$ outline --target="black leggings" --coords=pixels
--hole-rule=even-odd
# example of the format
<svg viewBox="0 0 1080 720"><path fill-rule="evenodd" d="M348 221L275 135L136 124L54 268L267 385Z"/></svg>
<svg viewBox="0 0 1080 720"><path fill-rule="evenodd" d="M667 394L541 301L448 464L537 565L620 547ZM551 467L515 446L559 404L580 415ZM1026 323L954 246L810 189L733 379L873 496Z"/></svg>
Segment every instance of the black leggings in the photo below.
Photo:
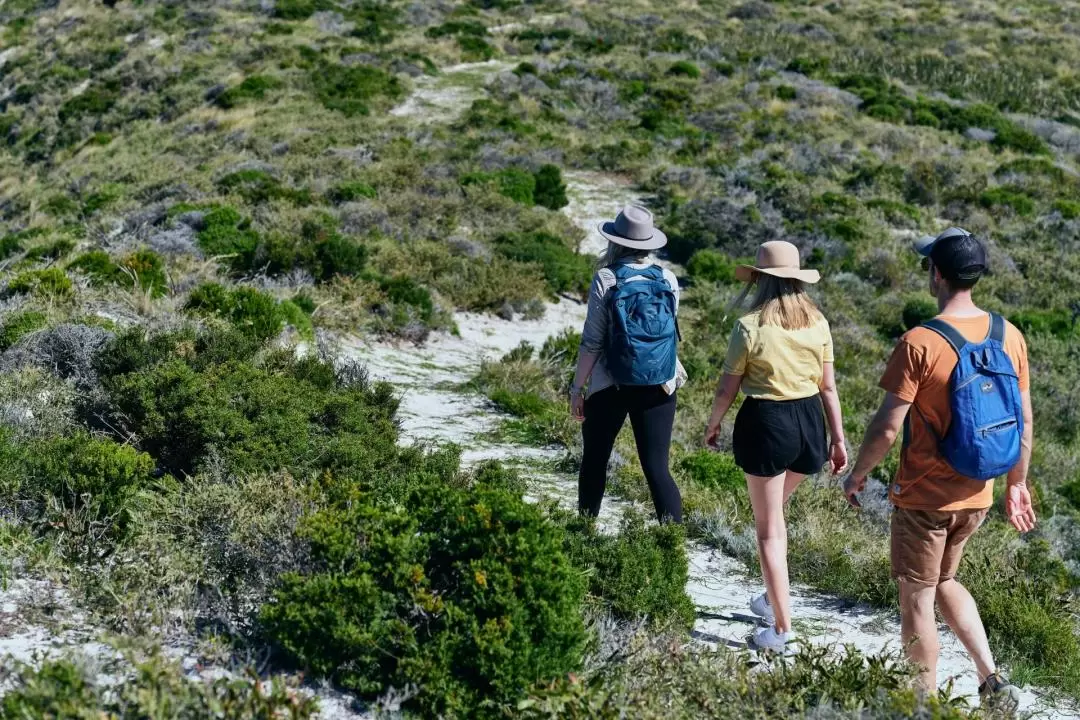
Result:
<svg viewBox="0 0 1080 720"><path fill-rule="evenodd" d="M584 448L579 477L579 511L594 517L598 515L605 490L608 462L616 439L628 414L633 429L640 462L648 483L658 519L662 521L682 522L681 495L669 471L669 453L676 406L676 394L667 394L661 386L623 386L605 389L588 398L584 410L585 418L582 430Z"/></svg>

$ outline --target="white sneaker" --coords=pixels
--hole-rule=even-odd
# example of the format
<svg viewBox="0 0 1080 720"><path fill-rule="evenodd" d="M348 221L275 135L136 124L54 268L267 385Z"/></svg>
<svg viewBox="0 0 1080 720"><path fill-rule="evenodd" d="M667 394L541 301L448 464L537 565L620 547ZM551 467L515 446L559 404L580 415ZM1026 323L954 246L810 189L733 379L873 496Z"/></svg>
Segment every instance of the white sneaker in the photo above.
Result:
<svg viewBox="0 0 1080 720"><path fill-rule="evenodd" d="M792 655L797 651L795 635L793 631L778 633L773 625L759 629L751 637L751 647L758 650L774 652L786 655Z"/></svg>
<svg viewBox="0 0 1080 720"><path fill-rule="evenodd" d="M775 625L775 616L774 611L767 598L767 594L763 593L752 598L749 606L752 613L762 618L768 625Z"/></svg>

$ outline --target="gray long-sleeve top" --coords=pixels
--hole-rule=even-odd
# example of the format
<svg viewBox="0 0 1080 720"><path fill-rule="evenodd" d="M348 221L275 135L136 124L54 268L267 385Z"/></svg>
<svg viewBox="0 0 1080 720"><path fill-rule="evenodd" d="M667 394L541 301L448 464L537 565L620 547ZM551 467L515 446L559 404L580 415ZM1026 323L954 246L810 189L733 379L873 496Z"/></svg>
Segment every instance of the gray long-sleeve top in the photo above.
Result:
<svg viewBox="0 0 1080 720"><path fill-rule="evenodd" d="M607 293L617 284L614 273L608 268L602 268L595 274L590 288L587 312L579 352L583 354L589 353L599 355L588 383L588 396L615 385L605 365L603 356L604 346L610 320L606 297ZM675 297L677 311L680 299L680 290L676 276L670 270L663 268L663 276L671 287ZM681 363L677 361L676 375L664 385L669 394L675 390L685 376ZM628 263L631 268L643 270L650 268L652 263L641 264ZM627 282L646 279L642 276L632 276Z"/></svg>

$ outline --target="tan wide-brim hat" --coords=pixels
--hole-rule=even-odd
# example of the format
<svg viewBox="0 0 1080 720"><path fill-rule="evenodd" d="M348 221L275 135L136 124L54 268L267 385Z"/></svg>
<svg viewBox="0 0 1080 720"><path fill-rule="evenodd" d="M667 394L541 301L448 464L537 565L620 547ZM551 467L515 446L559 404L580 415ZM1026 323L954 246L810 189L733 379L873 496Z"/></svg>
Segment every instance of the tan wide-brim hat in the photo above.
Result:
<svg viewBox="0 0 1080 720"><path fill-rule="evenodd" d="M820 279L820 273L813 269L802 269L799 251L794 244L784 241L770 241L759 245L755 265L741 265L736 268L736 277L741 281L748 282L753 279L755 273L762 273L782 278L795 279L810 284L817 283Z"/></svg>
<svg viewBox="0 0 1080 720"><path fill-rule="evenodd" d="M646 208L636 205L626 205L613 221L601 223L598 227L599 233L610 242L627 247L645 251L659 249L667 244L667 236L653 225L653 214Z"/></svg>

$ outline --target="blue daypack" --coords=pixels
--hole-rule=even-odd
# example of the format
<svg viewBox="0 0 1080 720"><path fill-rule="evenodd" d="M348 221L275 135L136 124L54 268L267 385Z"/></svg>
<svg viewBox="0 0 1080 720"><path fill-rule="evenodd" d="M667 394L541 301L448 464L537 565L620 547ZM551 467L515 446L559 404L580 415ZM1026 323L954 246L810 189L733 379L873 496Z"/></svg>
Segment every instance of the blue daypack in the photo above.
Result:
<svg viewBox="0 0 1080 720"><path fill-rule="evenodd" d="M606 367L616 384L635 386L660 385L675 377L678 333L676 318L676 298L660 267L655 265L640 271L624 264L608 268L615 274L616 284L609 292L607 299L610 319L604 355ZM637 276L644 278L629 282L629 278Z"/></svg>
<svg viewBox="0 0 1080 720"><path fill-rule="evenodd" d="M952 421L944 436L939 438L927 422L927 427L937 440L941 454L959 475L982 481L989 481L1012 470L1021 457L1021 441L1024 425L1019 379L1012 361L1004 350L1005 320L991 312L990 331L981 343L971 343L951 325L936 317L922 326L941 335L958 355L958 361L950 380Z"/></svg>

